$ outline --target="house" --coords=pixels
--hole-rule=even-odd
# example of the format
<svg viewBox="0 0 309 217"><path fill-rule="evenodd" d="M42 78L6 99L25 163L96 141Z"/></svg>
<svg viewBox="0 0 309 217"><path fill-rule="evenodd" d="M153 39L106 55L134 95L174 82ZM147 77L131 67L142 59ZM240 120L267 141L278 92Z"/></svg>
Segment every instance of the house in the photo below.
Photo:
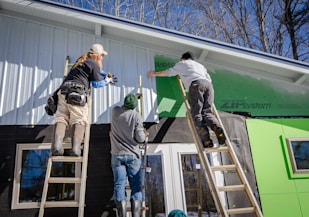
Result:
<svg viewBox="0 0 309 217"><path fill-rule="evenodd" d="M92 90L92 116L85 216L115 216L112 207L113 183L110 165L109 140L110 107L121 104L126 94L140 92L140 80L142 84L143 101L140 107L145 124L150 133L148 166L152 169L149 174L148 199L148 216L161 216L176 208L194 212L193 201L186 188L191 185L186 177L194 177L189 172L196 172L196 150L185 117L185 108L175 78L148 78L146 73L150 69L161 70L173 65L184 51L191 50L200 62L205 65L213 79L215 90L215 104L246 173L263 211L264 217L302 217L309 216L309 209L306 205L309 198L309 172L308 159L309 123L309 64L253 50L157 27L47 1L23 0L0 0L1 46L0 59L0 166L0 215L9 217L18 216L35 217L38 212L39 184L42 180L41 176L37 175L35 187L27 188L21 180L33 180L34 174L43 174L39 169L27 173L25 165L45 162L49 145L53 118L46 115L44 108L47 98L60 84L63 78L66 58L74 61L95 42L102 43L109 54L104 59L104 69L115 74L119 79L118 84ZM44 216L77 216L75 208L49 208ZM203 185L203 201L202 206L206 215L216 211L207 188ZM58 192L63 191L62 198L69 199L74 196L74 185L63 189L56 185L51 199L59 199ZM240 198L233 198L228 204L238 206ZM64 171L73 171L72 165L66 165ZM213 156L214 161L219 160L220 156Z"/></svg>

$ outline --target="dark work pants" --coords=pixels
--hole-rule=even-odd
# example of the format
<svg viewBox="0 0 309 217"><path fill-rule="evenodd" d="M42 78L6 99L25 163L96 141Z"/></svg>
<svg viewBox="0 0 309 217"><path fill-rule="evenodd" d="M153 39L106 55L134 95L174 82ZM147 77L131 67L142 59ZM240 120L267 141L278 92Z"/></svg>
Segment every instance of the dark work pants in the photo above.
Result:
<svg viewBox="0 0 309 217"><path fill-rule="evenodd" d="M193 119L195 126L205 128L205 124L208 127L212 128L214 126L220 126L218 121L217 119L213 114L211 110L211 107L214 101L214 91L213 87L211 83L205 80L198 80L192 82L188 93L188 101L191 108L191 115Z"/></svg>

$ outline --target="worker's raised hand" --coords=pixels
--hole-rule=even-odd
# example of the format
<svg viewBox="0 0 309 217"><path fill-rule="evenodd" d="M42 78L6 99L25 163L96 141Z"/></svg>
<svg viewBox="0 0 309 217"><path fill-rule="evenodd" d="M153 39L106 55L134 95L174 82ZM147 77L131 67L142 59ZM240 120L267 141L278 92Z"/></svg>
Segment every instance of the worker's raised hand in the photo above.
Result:
<svg viewBox="0 0 309 217"><path fill-rule="evenodd" d="M144 133L147 138L149 136L149 132L145 129L144 128Z"/></svg>
<svg viewBox="0 0 309 217"><path fill-rule="evenodd" d="M105 80L109 83L114 84L118 82L118 80L116 76L109 72L108 72L105 78Z"/></svg>
<svg viewBox="0 0 309 217"><path fill-rule="evenodd" d="M142 94L141 93L137 93L134 95L138 98L136 99L141 99L142 98Z"/></svg>

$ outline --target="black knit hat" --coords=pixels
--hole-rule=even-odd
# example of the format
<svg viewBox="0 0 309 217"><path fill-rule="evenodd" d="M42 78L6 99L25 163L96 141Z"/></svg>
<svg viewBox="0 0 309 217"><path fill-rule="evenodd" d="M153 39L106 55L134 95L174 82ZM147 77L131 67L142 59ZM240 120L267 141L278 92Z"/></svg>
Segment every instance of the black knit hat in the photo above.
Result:
<svg viewBox="0 0 309 217"><path fill-rule="evenodd" d="M188 51L183 54L182 55L181 59L188 60L186 59L190 59L194 60L193 53L189 51Z"/></svg>
<svg viewBox="0 0 309 217"><path fill-rule="evenodd" d="M129 109L134 109L137 105L137 97L133 94L129 94L125 97L124 102L124 107L125 107Z"/></svg>

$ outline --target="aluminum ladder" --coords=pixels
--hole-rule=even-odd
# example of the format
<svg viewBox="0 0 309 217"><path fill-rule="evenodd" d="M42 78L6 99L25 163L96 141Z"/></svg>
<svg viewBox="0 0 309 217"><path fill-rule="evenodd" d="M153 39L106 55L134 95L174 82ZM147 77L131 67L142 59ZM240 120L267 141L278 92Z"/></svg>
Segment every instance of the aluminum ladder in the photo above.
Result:
<svg viewBox="0 0 309 217"><path fill-rule="evenodd" d="M217 111L214 105L212 105L212 111L218 120L226 136L226 140L225 145L217 148L206 148L204 149L198 134L194 125L194 123L190 113L190 106L187 99L186 92L184 88L183 84L179 76L176 75L179 86L181 90L183 99L185 103L187 111L186 115L188 122L189 127L192 133L197 150L201 165L202 165L211 192L215 203L218 214L218 216L223 217L227 217L231 215L235 216L243 214L251 213L257 217L263 217L260 207L255 197L243 170L238 160L235 152L233 149ZM232 191L243 191L247 197L248 203L251 205L247 207L235 208L228 208L224 205L225 201L220 192L227 193ZM236 185L218 186L215 179L214 174L215 171L235 171L239 179L240 184ZM225 152L228 153L230 157L231 163L227 165L211 166L209 161L207 157L207 154L216 152L219 153Z"/></svg>
<svg viewBox="0 0 309 217"><path fill-rule="evenodd" d="M88 108L88 124L86 128L83 143L83 152L82 156L78 157L70 156L50 156L48 161L42 195L38 217L43 217L44 215L45 208L56 207L78 207L78 217L83 217L84 215L85 200L86 186L87 173L88 161L89 145L90 131L91 115L92 101L90 96L87 102ZM48 188L50 183L71 184L69 183L75 184L75 194L78 195L77 200L47 201ZM68 162L74 162L76 167L81 165L81 172L79 177L51 177L52 166L53 162L61 162L65 163ZM70 60L67 56L66 60L64 72L64 78L67 74L68 68L74 64L69 64Z"/></svg>

